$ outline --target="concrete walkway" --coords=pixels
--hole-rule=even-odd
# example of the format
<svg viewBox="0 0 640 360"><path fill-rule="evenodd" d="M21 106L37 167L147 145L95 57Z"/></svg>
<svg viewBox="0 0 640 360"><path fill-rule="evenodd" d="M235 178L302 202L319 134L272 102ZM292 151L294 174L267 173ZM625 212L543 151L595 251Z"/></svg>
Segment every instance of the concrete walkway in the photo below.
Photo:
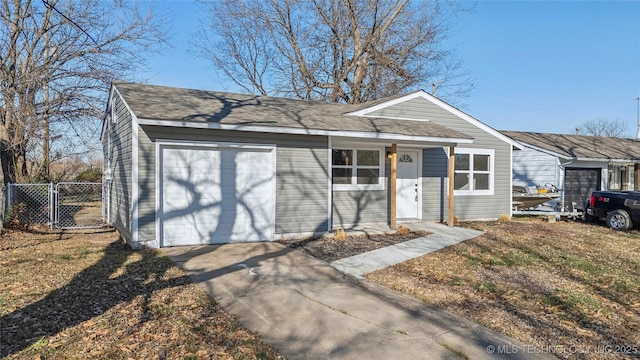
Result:
<svg viewBox="0 0 640 360"><path fill-rule="evenodd" d="M418 238L401 243L335 261L329 264L333 267L343 272L359 277L365 274L393 265L406 261L483 234L483 232L475 230L456 227L449 227L443 224L424 222L404 224L413 231L420 230L431 232L431 234L425 237Z"/></svg>
<svg viewBox="0 0 640 360"><path fill-rule="evenodd" d="M242 243L210 246L164 248L164 252L182 268L228 311L237 316L245 327L261 334L264 341L278 349L283 355L291 359L459 359L465 356L470 359L529 359L548 358L519 342L493 331L375 283L339 272L324 262L278 243Z"/></svg>

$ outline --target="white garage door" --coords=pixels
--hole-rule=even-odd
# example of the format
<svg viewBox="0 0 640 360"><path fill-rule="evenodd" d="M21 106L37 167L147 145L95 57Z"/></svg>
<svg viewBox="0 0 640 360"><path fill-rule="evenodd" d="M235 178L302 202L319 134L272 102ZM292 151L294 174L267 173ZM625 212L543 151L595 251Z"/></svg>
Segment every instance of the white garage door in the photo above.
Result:
<svg viewBox="0 0 640 360"><path fill-rule="evenodd" d="M274 169L275 151L274 147L226 146L213 147L174 145L162 145L160 149L160 229L162 246L209 244L233 242L268 241L273 239L275 216L275 180Z"/></svg>

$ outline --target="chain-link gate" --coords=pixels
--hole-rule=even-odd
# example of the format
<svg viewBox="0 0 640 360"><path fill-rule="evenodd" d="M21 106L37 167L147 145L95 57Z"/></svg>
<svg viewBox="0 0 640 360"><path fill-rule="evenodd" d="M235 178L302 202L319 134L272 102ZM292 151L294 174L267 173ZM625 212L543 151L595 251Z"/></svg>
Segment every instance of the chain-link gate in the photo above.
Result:
<svg viewBox="0 0 640 360"><path fill-rule="evenodd" d="M103 188L101 183L71 182L59 183L55 186L55 218L54 225L60 229L83 228L93 228L102 227L104 223L103 218L102 195Z"/></svg>
<svg viewBox="0 0 640 360"><path fill-rule="evenodd" d="M103 206L103 183L69 182L53 184L9 184L7 188L7 210L5 214L5 219L17 226L27 226L39 224L47 225L51 228L56 227L60 229L91 228L99 228L105 224L105 210Z"/></svg>

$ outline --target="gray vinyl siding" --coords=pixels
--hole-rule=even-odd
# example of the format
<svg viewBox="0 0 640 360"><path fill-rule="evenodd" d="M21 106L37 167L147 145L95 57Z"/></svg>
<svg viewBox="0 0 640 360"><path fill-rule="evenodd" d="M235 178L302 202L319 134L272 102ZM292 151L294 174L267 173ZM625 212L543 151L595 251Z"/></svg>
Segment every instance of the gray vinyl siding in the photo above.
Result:
<svg viewBox="0 0 640 360"><path fill-rule="evenodd" d="M155 194L156 186L156 153L155 155L156 145L149 138L139 125L138 128L138 228L138 242L143 244L156 240L156 198ZM155 243L147 247L157 247L159 243Z"/></svg>
<svg viewBox="0 0 640 360"><path fill-rule="evenodd" d="M139 133L139 184L140 188L139 223L139 242L157 241L155 224L156 190L156 140L169 140L207 142L226 142L276 145L276 207L275 234L283 234L326 231L328 226L328 164L327 137L319 136L271 134L218 130L147 126L141 126Z"/></svg>
<svg viewBox="0 0 640 360"><path fill-rule="evenodd" d="M448 156L444 148L439 147L435 148L423 149L422 156L422 191L423 209L422 218L426 221L443 221L447 219L448 205L448 169Z"/></svg>
<svg viewBox="0 0 640 360"><path fill-rule="evenodd" d="M473 137L473 144L461 144L460 148L494 149L495 153L494 164L494 195L461 195L455 197L455 214L462 220L498 218L502 214L509 214L511 205L511 145L488 132L478 127L423 98L420 97L373 112L367 115L419 119L425 119ZM447 165L441 170L441 164L446 164L447 152L430 149L423 153L423 193L423 218L430 219L430 214L434 212L433 206L439 206L443 199L433 200L433 189L428 186L439 186L441 178L432 172L446 171ZM444 186L444 197L446 197L448 187ZM440 208L438 217L442 218L442 209ZM432 155L436 158L429 160L427 155Z"/></svg>
<svg viewBox="0 0 640 360"><path fill-rule="evenodd" d="M110 193L110 215L111 223L127 241L131 241L131 190L132 186L131 181L132 159L132 116L120 97L116 93L112 99L111 106L114 110L115 119L111 119L111 114L105 119L107 128L104 141L105 143L104 156L105 167L110 167L111 177L111 181L109 189Z"/></svg>
<svg viewBox="0 0 640 360"><path fill-rule="evenodd" d="M360 224L373 223L384 223L388 221L387 198L388 192L386 189L373 191L369 190L349 191L333 191L333 227L348 229Z"/></svg>
<svg viewBox="0 0 640 360"><path fill-rule="evenodd" d="M328 228L328 196L328 172L330 168L328 161L328 139L324 137L308 137L291 137L287 140L280 138L269 141L278 144L277 150L276 171L277 176L276 185L276 226L275 233L280 234L291 234L312 232L317 233L326 232Z"/></svg>

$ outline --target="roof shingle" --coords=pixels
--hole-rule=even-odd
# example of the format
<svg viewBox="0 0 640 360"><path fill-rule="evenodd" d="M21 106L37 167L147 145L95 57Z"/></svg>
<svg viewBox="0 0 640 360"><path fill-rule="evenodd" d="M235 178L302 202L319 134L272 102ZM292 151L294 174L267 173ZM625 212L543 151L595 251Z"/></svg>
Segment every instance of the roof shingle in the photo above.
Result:
<svg viewBox="0 0 640 360"><path fill-rule="evenodd" d="M502 133L522 143L531 145L563 156L567 158L586 159L621 160L640 160L640 141L633 139L576 135L539 133L531 132L502 131Z"/></svg>
<svg viewBox="0 0 640 360"><path fill-rule="evenodd" d="M133 83L118 82L113 84L134 113L139 119L154 120L172 120L186 122L213 122L226 125L259 126L332 131L346 131L365 132L375 134L392 134L435 138L472 140L471 136L428 121L417 121L344 115L362 108L364 104L356 105L337 104L263 96L259 96L179 88Z"/></svg>

